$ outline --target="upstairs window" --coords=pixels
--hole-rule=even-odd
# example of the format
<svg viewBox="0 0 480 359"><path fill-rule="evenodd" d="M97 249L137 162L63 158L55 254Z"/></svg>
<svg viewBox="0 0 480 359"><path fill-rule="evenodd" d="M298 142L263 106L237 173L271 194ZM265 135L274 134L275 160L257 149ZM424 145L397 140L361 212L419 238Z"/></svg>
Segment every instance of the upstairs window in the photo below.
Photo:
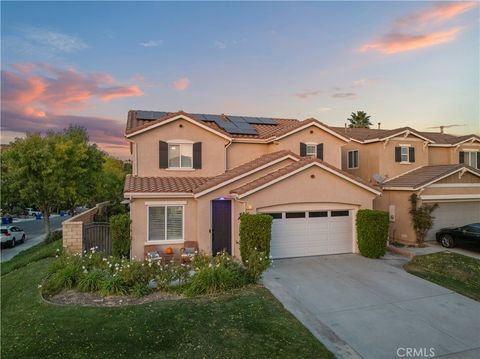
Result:
<svg viewBox="0 0 480 359"><path fill-rule="evenodd" d="M359 168L359 151L357 150L351 150L353 151L348 151L348 169L354 169Z"/></svg>
<svg viewBox="0 0 480 359"><path fill-rule="evenodd" d="M478 151L460 151L459 154L460 156L459 163L463 163L474 168L480 168L480 152Z"/></svg>
<svg viewBox="0 0 480 359"><path fill-rule="evenodd" d="M308 156L312 156L316 157L317 153L317 145L315 144L307 144L306 149L306 155Z"/></svg>
<svg viewBox="0 0 480 359"><path fill-rule="evenodd" d="M412 163L415 162L415 148L412 146L405 145L401 145L397 147L395 147L395 161L404 164Z"/></svg>
<svg viewBox="0 0 480 359"><path fill-rule="evenodd" d="M193 144L171 144L171 142L168 146L168 168L192 168L193 162Z"/></svg>

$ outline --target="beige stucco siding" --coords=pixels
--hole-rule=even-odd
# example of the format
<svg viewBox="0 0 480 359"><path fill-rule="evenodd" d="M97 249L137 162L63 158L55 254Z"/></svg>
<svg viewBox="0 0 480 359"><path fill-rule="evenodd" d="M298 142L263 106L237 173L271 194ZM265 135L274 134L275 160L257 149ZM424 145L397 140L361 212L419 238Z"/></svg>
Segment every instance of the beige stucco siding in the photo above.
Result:
<svg viewBox="0 0 480 359"><path fill-rule="evenodd" d="M269 148L268 144L242 143L235 143L235 142L227 147L227 169L233 168L242 164L253 160L265 154L269 153Z"/></svg>
<svg viewBox="0 0 480 359"><path fill-rule="evenodd" d="M462 144L457 147L439 147L429 146L429 164L432 165L455 164L459 164L459 151L480 151L480 144L476 142L474 143L470 143Z"/></svg>
<svg viewBox="0 0 480 359"><path fill-rule="evenodd" d="M379 158L380 150L383 149L383 145L381 143L361 144L352 141L344 146L342 148L342 169L357 177L359 177L368 182L372 182L372 176L379 173ZM359 150L359 164L358 168L354 169L348 169L348 152L354 150Z"/></svg>
<svg viewBox="0 0 480 359"><path fill-rule="evenodd" d="M346 142L337 137L330 134L313 125L309 127L285 137L269 145L269 152L273 152L281 150L290 150L300 156L300 143L309 143L318 144L323 143L324 156L323 160L333 165L338 168L341 168L341 146L345 145Z"/></svg>
<svg viewBox="0 0 480 359"><path fill-rule="evenodd" d="M225 172L226 164L225 146L229 141L194 124L186 120L180 119L156 128L155 128L132 137L129 139L136 143L136 154L134 159L137 171L136 175L144 177L153 176L213 176ZM202 168L194 170L172 170L159 168L159 141L163 141L167 142L173 140L197 142L202 142Z"/></svg>
<svg viewBox="0 0 480 359"><path fill-rule="evenodd" d="M145 199L132 199L130 205L130 217L132 221L131 228L132 237L131 254L131 258L143 259L145 253L149 250L155 250L169 246L173 248L178 252L179 248L184 246L180 243L172 244L172 242L165 241L165 245L160 245L157 243L150 243L147 249L148 240L147 236L148 230L148 205L163 205L174 204L178 205L180 204L184 206L184 239L187 241L198 241L200 246L205 246L201 239L197 237L197 204L195 200L191 198L149 198Z"/></svg>
<svg viewBox="0 0 480 359"><path fill-rule="evenodd" d="M412 170L419 167L428 165L428 148L424 146L424 142L414 136L410 136L404 139L393 139L387 142L387 144L382 143L379 154L379 173L381 176L391 178L398 175ZM405 163L395 162L395 148L401 145L409 145L415 148L415 162L411 163Z"/></svg>

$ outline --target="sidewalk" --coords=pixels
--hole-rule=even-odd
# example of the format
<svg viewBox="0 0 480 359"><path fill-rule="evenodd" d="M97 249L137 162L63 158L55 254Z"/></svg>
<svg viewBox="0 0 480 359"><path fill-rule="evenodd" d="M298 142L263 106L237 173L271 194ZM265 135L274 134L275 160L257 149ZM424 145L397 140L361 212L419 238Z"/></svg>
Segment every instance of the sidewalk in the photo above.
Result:
<svg viewBox="0 0 480 359"><path fill-rule="evenodd" d="M13 218L13 223L18 223L32 221L43 221L43 216L41 219L37 219L33 217L28 217L30 218ZM61 216L58 214L54 214L50 215L50 218L55 218Z"/></svg>
<svg viewBox="0 0 480 359"><path fill-rule="evenodd" d="M424 244L427 246L422 248L416 247L397 247L390 245L387 249L389 252L398 254L408 258L412 258L417 255L425 255L440 252L449 252L461 254L467 256L478 259L480 259L480 253L478 252L472 251L457 247L451 248L446 248L442 246L436 242L428 242Z"/></svg>
<svg viewBox="0 0 480 359"><path fill-rule="evenodd" d="M0 262L5 262L10 260L18 254L23 251L30 248L39 243L44 241L47 235L43 234L42 235L29 239L27 238L23 244L18 244L13 248L11 248L7 250L2 250L1 255Z"/></svg>

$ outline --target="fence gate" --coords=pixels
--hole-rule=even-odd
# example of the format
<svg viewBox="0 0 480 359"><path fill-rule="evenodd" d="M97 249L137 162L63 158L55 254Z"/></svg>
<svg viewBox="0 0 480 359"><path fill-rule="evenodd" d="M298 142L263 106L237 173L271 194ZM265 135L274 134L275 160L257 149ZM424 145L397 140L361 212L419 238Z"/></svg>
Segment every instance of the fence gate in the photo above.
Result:
<svg viewBox="0 0 480 359"><path fill-rule="evenodd" d="M112 242L110 232L110 227L108 223L94 223L96 222L84 225L83 234L83 250L89 251L91 248L96 247L96 251L104 252L107 256L112 254Z"/></svg>

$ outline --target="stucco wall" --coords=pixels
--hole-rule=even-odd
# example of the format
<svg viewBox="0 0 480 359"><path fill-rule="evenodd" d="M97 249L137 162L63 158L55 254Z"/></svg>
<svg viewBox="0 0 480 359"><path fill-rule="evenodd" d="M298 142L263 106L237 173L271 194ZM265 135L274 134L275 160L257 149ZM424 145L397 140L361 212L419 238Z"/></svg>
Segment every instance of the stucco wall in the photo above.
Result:
<svg viewBox="0 0 480 359"><path fill-rule="evenodd" d="M136 143L136 155L134 155L135 167L137 171L136 175L145 177L150 176L213 176L224 172L226 168L226 155L225 146L229 141L216 135L183 119L180 119L168 124L146 131L129 139ZM194 170L181 170L159 169L159 141L163 141L167 142L172 140L184 140L194 142L202 142L202 168Z"/></svg>
<svg viewBox="0 0 480 359"><path fill-rule="evenodd" d="M268 144L242 143L233 143L227 147L227 169L230 169L255 159L270 152Z"/></svg>
<svg viewBox="0 0 480 359"><path fill-rule="evenodd" d="M345 145L346 142L326 132L319 128L312 125L309 127L281 139L273 144L269 144L269 152L273 152L281 150L290 150L300 156L300 143L313 143L318 144L323 143L324 156L323 160L341 169L341 146Z"/></svg>
<svg viewBox="0 0 480 359"><path fill-rule="evenodd" d="M355 176L359 177L368 182L372 182L372 178L373 174L379 174L379 153L383 148L381 143L361 144L352 141L344 146L342 148L342 169ZM359 150L359 167L356 169L348 169L348 152L353 150Z"/></svg>

